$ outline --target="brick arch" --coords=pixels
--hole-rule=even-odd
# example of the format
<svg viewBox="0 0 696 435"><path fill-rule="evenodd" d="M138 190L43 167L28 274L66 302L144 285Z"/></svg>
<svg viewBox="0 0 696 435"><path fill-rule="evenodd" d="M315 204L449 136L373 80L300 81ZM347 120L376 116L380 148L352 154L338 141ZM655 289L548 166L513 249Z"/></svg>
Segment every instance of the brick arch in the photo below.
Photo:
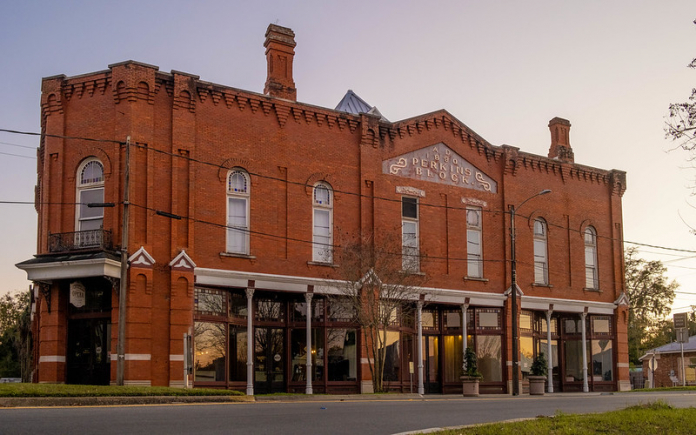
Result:
<svg viewBox="0 0 696 435"><path fill-rule="evenodd" d="M187 278L183 276L179 276L176 280L176 282L172 290L172 296L188 296L192 295L192 286L190 286L190 282Z"/></svg>
<svg viewBox="0 0 696 435"><path fill-rule="evenodd" d="M62 114L63 112L62 101L60 97L57 93L50 93L43 102L41 106L42 112L42 116L46 117L52 113L57 112Z"/></svg>
<svg viewBox="0 0 696 435"><path fill-rule="evenodd" d="M68 166L71 167L71 171L67 178L70 181L76 180L78 168L87 160L91 158L95 158L100 161L104 169L105 183L108 177L110 179L113 172L113 166L108 154L98 147L90 147L85 150L90 153L83 157L76 156Z"/></svg>
<svg viewBox="0 0 696 435"><path fill-rule="evenodd" d="M147 277L143 274L139 274L136 276L135 283L135 292L140 295L142 295L146 293L147 287Z"/></svg>
<svg viewBox="0 0 696 435"><path fill-rule="evenodd" d="M195 102L193 98L192 93L187 90L180 90L179 95L174 98L174 108L177 108L189 110L191 113L195 112Z"/></svg>
<svg viewBox="0 0 696 435"><path fill-rule="evenodd" d="M115 103L120 103L120 101L126 97L127 90L127 86L124 80L121 80L117 82L113 88L113 92Z"/></svg>
<svg viewBox="0 0 696 435"><path fill-rule="evenodd" d="M220 166L218 173L218 178L221 183L226 183L228 174L231 169L236 168L240 168L248 172L250 176L250 181L253 183L250 170L248 169L252 167L252 164L249 160L237 158L231 158L224 161Z"/></svg>
<svg viewBox="0 0 696 435"><path fill-rule="evenodd" d="M148 101L149 104L154 104L153 92L151 91L148 83L144 81L140 81L137 86L137 90L136 92L137 98Z"/></svg>
<svg viewBox="0 0 696 435"><path fill-rule="evenodd" d="M590 219L586 219L581 222L579 229L579 233L581 238L584 238L584 233L587 227L591 226L595 231L596 235L599 236L599 232L595 223Z"/></svg>
<svg viewBox="0 0 696 435"><path fill-rule="evenodd" d="M308 196L312 196L314 187L318 182L323 181L327 183L331 186L333 192L334 200L339 196L336 192L339 188L338 186L339 182L333 174L321 172L315 172L309 176L305 182L305 191Z"/></svg>
<svg viewBox="0 0 696 435"><path fill-rule="evenodd" d="M527 224L530 230L534 231L534 222L538 219L542 219L546 224L547 235L551 233L551 227L549 224L549 219L543 215L540 211L535 210L531 213L529 217L528 216Z"/></svg>

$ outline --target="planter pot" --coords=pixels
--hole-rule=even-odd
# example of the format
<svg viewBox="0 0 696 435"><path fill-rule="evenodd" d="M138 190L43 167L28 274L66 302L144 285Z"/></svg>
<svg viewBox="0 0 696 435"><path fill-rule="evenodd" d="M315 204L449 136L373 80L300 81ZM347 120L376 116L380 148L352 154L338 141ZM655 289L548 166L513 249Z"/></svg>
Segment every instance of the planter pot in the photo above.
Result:
<svg viewBox="0 0 696 435"><path fill-rule="evenodd" d="M529 384L529 389L530 395L544 395L545 389L545 383L547 379L545 376L528 376Z"/></svg>
<svg viewBox="0 0 696 435"><path fill-rule="evenodd" d="M463 397L474 397L479 396L479 386L480 378L473 376L460 376L460 380L462 381L463 389Z"/></svg>

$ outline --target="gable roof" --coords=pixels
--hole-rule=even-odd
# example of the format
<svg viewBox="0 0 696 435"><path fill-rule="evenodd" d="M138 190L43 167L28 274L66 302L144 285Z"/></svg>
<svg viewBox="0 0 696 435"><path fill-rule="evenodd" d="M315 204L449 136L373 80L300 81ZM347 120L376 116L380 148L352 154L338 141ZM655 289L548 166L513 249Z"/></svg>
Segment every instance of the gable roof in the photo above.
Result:
<svg viewBox="0 0 696 435"><path fill-rule="evenodd" d="M650 351L640 358L638 359L642 360L650 354L656 354L681 353L681 344L677 342L674 342L667 344ZM696 335L689 337L689 341L686 343L684 343L684 352L692 352L696 351Z"/></svg>

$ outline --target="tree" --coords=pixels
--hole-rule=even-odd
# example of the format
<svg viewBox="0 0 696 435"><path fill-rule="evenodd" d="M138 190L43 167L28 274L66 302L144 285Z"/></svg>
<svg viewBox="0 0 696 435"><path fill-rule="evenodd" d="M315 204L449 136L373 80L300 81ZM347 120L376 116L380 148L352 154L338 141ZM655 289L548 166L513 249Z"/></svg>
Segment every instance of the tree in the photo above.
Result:
<svg viewBox="0 0 696 435"><path fill-rule="evenodd" d="M693 88L687 101L682 103L672 103L669 107L669 117L665 128L666 136L676 141L679 141L679 147L691 153L696 152L696 88ZM696 59L693 59L687 67L696 69ZM692 158L696 158L695 154ZM696 19L693 23L696 24Z"/></svg>
<svg viewBox="0 0 696 435"><path fill-rule="evenodd" d="M661 261L648 261L637 257L637 248L629 248L625 254L625 278L627 292L630 302L628 333L629 347L629 360L635 364L640 364L638 358L643 355L646 350L671 342L674 333L668 328L672 323L665 318L670 312L672 303L675 297L675 291L679 286L678 282L668 280L665 275L667 270Z"/></svg>
<svg viewBox="0 0 696 435"><path fill-rule="evenodd" d="M18 292L13 294L8 293L0 298L0 377L21 377L24 382L30 381L31 354L31 343L30 292Z"/></svg>
<svg viewBox="0 0 696 435"><path fill-rule="evenodd" d="M401 240L391 240L388 236L384 236L377 242L369 237L348 244L341 249L339 274L341 279L327 284L339 288L339 295L330 299L330 304L338 307L345 306L353 312L355 320L360 327L363 335L363 341L372 378L374 392L385 392L384 380L385 366L388 361L390 346L387 339L387 332L389 328L399 324L413 324L414 307L420 296L416 288L426 280L423 275L410 268L420 263L421 255L408 247L402 248Z"/></svg>

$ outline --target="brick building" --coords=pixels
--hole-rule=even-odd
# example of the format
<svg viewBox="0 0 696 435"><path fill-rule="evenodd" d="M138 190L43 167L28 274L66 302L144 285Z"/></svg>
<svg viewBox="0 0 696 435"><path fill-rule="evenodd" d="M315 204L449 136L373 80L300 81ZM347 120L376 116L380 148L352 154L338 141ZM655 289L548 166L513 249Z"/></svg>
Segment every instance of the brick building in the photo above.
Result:
<svg viewBox="0 0 696 435"><path fill-rule="evenodd" d="M392 123L350 90L335 110L298 102L292 72L295 42L292 30L271 24L266 33L267 79L263 95L203 81L194 75L175 71L164 73L154 66L131 61L110 65L107 70L72 77L56 76L43 79L41 105L42 139L38 154L37 210L39 216L37 256L18 265L35 284L35 378L36 382L113 383L117 378L120 272L119 247L127 246L124 380L126 384L184 386L185 334L194 336L192 385L239 389L249 393L273 391L366 392L372 387L359 327L327 295L336 293L329 282L340 278L342 247L357 237L381 242L396 237L404 271L425 277L415 307L421 322L395 322L389 336L388 389L399 391L420 388L426 393L458 392L464 335L478 353L483 392L512 391L511 208L515 206L520 365L519 377L524 387L533 356L551 350L553 391L598 391L628 388L627 301L624 294L621 199L625 189L625 172L576 165L570 142L570 122L560 118L550 120L551 145L548 156L532 155L510 145L493 146L444 109ZM123 241L126 168L128 173L127 245Z"/></svg>
<svg viewBox="0 0 696 435"><path fill-rule="evenodd" d="M645 380L644 384L646 388L658 388L663 387L680 386L685 383L688 385L696 385L696 336L690 336L688 342L683 344L683 353L684 357L682 360L682 343L673 342L654 349L648 352L639 359L642 361L642 372Z"/></svg>

